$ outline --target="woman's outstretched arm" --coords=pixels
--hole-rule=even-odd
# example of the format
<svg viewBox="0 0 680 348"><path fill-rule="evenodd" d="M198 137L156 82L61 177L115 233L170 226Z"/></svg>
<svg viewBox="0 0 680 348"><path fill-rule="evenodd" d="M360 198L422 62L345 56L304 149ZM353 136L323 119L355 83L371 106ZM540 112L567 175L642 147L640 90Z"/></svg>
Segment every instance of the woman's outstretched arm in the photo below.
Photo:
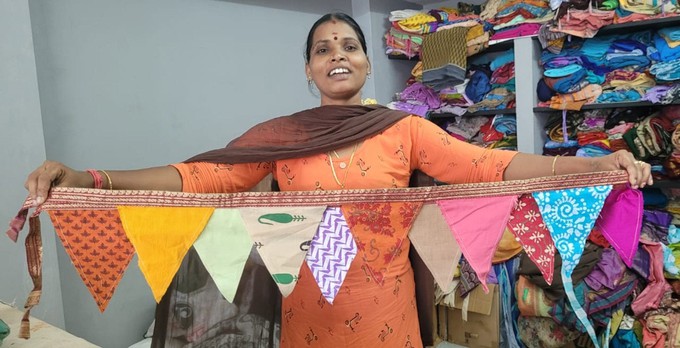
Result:
<svg viewBox="0 0 680 348"><path fill-rule="evenodd" d="M644 162L636 161L631 153L623 150L620 150L606 156L589 158L568 156L561 157L553 157L522 153L517 153L504 171L504 180L519 180L545 176L582 173L603 171L620 170L625 170L628 174L630 184L634 188L640 188L654 183L651 174L651 166Z"/></svg>
<svg viewBox="0 0 680 348"><path fill-rule="evenodd" d="M102 176L102 189L110 188L114 189L178 191L182 191L182 180L177 170L172 165L133 170L112 170L98 171ZM86 171L77 171L59 162L51 161L46 161L31 173L26 180L25 185L30 197L35 200L35 204L41 204L46 198L51 187L71 187L94 188L94 180L92 175Z"/></svg>

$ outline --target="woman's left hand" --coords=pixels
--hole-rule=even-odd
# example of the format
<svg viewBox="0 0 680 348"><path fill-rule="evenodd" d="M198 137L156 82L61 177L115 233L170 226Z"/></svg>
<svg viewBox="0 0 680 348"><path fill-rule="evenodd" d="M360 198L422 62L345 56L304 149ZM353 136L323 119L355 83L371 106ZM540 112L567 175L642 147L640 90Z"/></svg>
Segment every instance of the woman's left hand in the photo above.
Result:
<svg viewBox="0 0 680 348"><path fill-rule="evenodd" d="M632 188L641 188L653 184L653 179L651 175L651 165L645 162L634 159L636 158L630 152L623 150L619 150L609 155L598 158L598 170L617 170L624 169L628 174L629 182Z"/></svg>

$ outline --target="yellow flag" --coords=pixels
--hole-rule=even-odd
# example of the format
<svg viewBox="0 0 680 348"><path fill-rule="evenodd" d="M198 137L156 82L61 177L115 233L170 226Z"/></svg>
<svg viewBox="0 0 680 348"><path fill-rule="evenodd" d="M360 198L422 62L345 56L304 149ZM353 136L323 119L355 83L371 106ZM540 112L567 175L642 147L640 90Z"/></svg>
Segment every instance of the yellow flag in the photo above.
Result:
<svg viewBox="0 0 680 348"><path fill-rule="evenodd" d="M210 207L143 207L121 206L118 209L124 230L135 249L138 255L138 264L153 293L155 299L158 303L166 291L187 252L204 228L211 216L214 208Z"/></svg>

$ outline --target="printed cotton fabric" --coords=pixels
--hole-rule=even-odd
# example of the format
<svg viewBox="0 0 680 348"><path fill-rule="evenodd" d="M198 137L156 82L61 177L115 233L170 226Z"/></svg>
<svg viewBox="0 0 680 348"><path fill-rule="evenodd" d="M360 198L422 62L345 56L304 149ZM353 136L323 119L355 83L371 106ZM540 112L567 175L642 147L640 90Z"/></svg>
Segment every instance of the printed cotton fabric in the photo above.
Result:
<svg viewBox="0 0 680 348"><path fill-rule="evenodd" d="M97 304L101 312L105 310L120 280L135 252L122 227L118 211L106 210L50 210L49 214L56 232L72 262Z"/></svg>
<svg viewBox="0 0 680 348"><path fill-rule="evenodd" d="M605 201L612 188L610 184L588 188L581 188L533 193L545 222L550 231L558 251L562 258L562 266L561 273L566 294L576 315L587 331L595 347L600 347L593 328L585 311L576 298L572 281L572 274L578 263L584 250L586 240Z"/></svg>
<svg viewBox="0 0 680 348"><path fill-rule="evenodd" d="M357 253L357 246L339 207L329 207L324 214L324 218L311 242L306 258L307 264L312 272L322 292L325 299L332 304Z"/></svg>
<svg viewBox="0 0 680 348"><path fill-rule="evenodd" d="M527 256L531 259L541 272L549 286L552 282L554 269L555 247L553 240L541 217L539 209L534 199L531 195L522 195L515 206L515 210L508 223L508 226L521 244Z"/></svg>
<svg viewBox="0 0 680 348"><path fill-rule="evenodd" d="M414 292L413 272L408 261L409 241L406 237L422 203L456 198L485 196L490 192L515 195L543 189L575 187L611 182L619 183L627 180L624 172L543 178L515 182L433 187L404 190L355 190L319 192L305 191L274 193L202 194L74 189L54 189L46 203L41 208L45 210L70 209L115 210L133 205L152 215L158 212L167 218L157 220L171 224L148 230L155 234L160 230L171 231L171 235L184 235L170 244L183 246L177 249L182 254L185 246L194 243L196 231L211 225L208 221L213 210L227 208L279 207L332 205L342 207L355 239L363 243L360 259L354 261L332 306L326 302L307 264L300 263L300 280L294 291L285 300L280 319L286 322L280 335L277 317L279 293L256 249L252 249L233 301L225 300L191 247L159 308L160 315L157 322L154 346L179 346L205 344L228 346L277 346L279 342L295 346L299 344L324 345L332 336L333 342L345 331L345 339L352 344L356 339L387 344L393 342L421 346ZM137 230L145 223L142 214L125 214L123 225L131 225L129 236L143 235ZM194 210L195 223L171 223L177 219L184 220L181 211L192 212L186 207L207 208ZM308 327L310 331L287 333L301 327ZM31 235L40 227L31 222ZM497 170L495 166L487 175L493 177ZM149 253L144 252L139 259L149 259ZM379 271L369 274L367 265ZM39 255L36 250L30 248L30 255ZM304 320L299 313L310 316L310 320ZM270 223L279 217L271 216ZM380 285L380 272L384 278ZM299 337L289 336L299 333Z"/></svg>

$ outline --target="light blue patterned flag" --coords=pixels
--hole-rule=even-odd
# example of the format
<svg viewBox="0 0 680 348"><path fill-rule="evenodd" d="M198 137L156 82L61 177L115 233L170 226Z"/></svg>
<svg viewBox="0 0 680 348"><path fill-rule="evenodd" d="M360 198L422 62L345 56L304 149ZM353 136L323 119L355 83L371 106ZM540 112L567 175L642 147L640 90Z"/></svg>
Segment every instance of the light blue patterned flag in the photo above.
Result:
<svg viewBox="0 0 680 348"><path fill-rule="evenodd" d="M581 306L575 296L571 276L583 253L586 240L591 231L608 195L612 188L611 184L581 188L576 188L539 192L534 192L533 194L547 228L550 232L556 247L562 259L562 265L561 274L568 299L575 313L586 329L596 348L600 347L593 327L585 311Z"/></svg>

